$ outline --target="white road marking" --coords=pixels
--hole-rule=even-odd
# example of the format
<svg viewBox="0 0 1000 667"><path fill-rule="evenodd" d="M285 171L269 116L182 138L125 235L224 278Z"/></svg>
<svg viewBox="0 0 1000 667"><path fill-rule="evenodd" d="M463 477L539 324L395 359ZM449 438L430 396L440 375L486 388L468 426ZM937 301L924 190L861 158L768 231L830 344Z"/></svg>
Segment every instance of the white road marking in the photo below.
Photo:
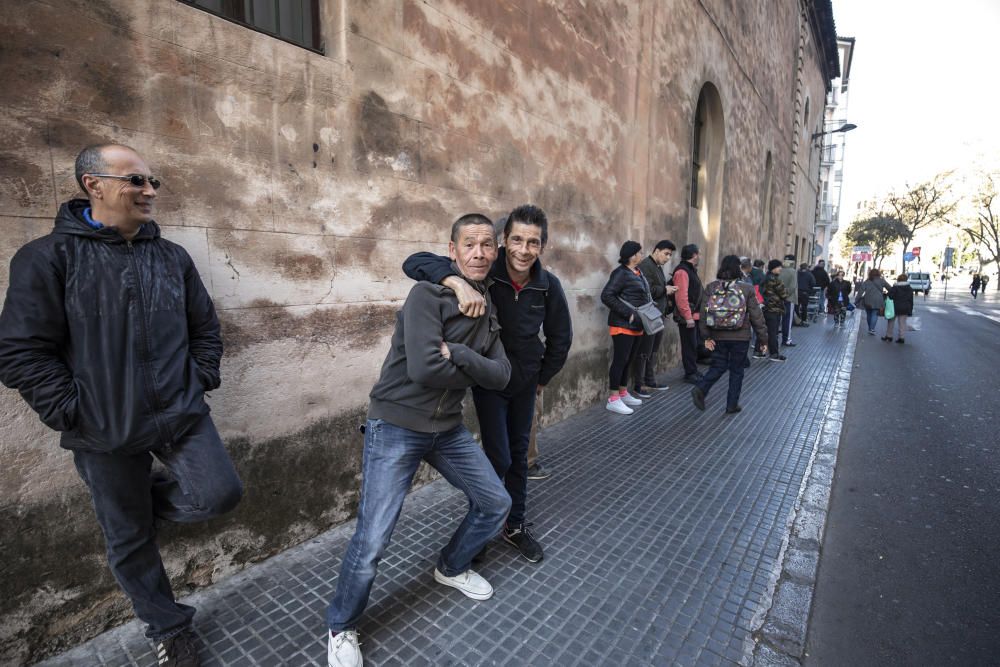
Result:
<svg viewBox="0 0 1000 667"><path fill-rule="evenodd" d="M939 314L948 312L944 309L939 307L931 306L926 306L925 309L930 312Z"/></svg>

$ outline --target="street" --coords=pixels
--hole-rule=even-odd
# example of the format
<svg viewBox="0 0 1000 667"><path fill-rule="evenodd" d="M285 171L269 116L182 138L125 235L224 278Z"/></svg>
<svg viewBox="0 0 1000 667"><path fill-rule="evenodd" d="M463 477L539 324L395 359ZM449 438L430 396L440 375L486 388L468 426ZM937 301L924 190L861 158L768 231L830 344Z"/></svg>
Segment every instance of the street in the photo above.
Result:
<svg viewBox="0 0 1000 667"><path fill-rule="evenodd" d="M927 298L916 296L914 314L920 318L921 330L907 335L905 346L881 341L886 321L880 319L877 337L863 332L859 337L807 641L807 665L994 665L1000 663L1000 574L997 553L1000 548L1000 454L995 421L1000 414L996 370L1000 355L1000 302L994 289L976 302L955 282L945 299L938 288Z"/></svg>

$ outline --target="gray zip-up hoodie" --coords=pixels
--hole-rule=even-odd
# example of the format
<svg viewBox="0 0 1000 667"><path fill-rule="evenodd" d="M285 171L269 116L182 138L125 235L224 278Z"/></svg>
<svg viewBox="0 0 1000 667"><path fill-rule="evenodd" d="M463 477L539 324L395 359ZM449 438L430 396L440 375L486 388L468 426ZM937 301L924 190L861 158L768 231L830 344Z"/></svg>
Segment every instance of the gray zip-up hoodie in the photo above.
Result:
<svg viewBox="0 0 1000 667"><path fill-rule="evenodd" d="M449 288L427 282L419 282L412 288L402 309L398 314L389 352L383 364L380 377L370 392L369 419L382 419L397 426L420 432L432 433L450 430L462 423L462 402L467 388L476 385L493 390L502 390L509 381L511 368L499 336L500 329L486 283L468 281L487 297L488 314L478 318L468 318L459 311L457 298ZM441 341L447 342L451 357L447 359L440 352Z"/></svg>

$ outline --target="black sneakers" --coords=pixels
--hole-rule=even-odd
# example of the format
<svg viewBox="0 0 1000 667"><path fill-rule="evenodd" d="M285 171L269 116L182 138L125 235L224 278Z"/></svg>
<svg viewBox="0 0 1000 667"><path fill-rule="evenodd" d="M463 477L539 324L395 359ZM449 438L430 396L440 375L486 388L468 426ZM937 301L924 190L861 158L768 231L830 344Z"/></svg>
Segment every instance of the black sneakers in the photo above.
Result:
<svg viewBox="0 0 1000 667"><path fill-rule="evenodd" d="M503 539L510 544L514 546L525 559L532 563L539 562L543 557L543 552L540 545L531 534L528 529L532 524L529 521L515 526L505 526L502 532Z"/></svg>
<svg viewBox="0 0 1000 667"><path fill-rule="evenodd" d="M195 637L192 631L187 630L156 644L157 667L200 667L201 663L195 642Z"/></svg>
<svg viewBox="0 0 1000 667"><path fill-rule="evenodd" d="M696 386L692 388L691 394L695 407L703 412L705 409L705 396L703 391L698 387Z"/></svg>
<svg viewBox="0 0 1000 667"><path fill-rule="evenodd" d="M551 473L536 462L527 468L527 479L532 480L543 480L548 478Z"/></svg>
<svg viewBox="0 0 1000 667"><path fill-rule="evenodd" d="M649 398L653 395L647 391L644 391L641 386L635 386L632 391L632 395L642 398Z"/></svg>

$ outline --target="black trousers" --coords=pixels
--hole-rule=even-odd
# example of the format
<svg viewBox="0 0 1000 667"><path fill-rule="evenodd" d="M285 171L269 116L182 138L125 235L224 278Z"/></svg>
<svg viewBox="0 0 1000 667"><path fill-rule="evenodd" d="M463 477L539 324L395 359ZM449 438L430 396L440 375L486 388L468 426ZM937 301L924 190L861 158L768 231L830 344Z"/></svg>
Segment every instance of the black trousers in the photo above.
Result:
<svg viewBox="0 0 1000 667"><path fill-rule="evenodd" d="M613 355L609 373L609 389L616 390L621 387L628 387L629 373L634 363L640 349L642 336L635 336L624 334L612 335L613 349Z"/></svg>
<svg viewBox="0 0 1000 667"><path fill-rule="evenodd" d="M655 362L656 356L662 342L664 331L663 330L653 335L643 334L633 369L633 380L634 386L652 386L655 382Z"/></svg>
<svg viewBox="0 0 1000 667"><path fill-rule="evenodd" d="M681 348L682 363L685 376L698 375L697 359L698 349L697 324L692 328L688 328L684 322L678 322L678 326Z"/></svg>
<svg viewBox="0 0 1000 667"><path fill-rule="evenodd" d="M799 317L805 324L808 320L808 306L810 294L808 293L799 292Z"/></svg>
<svg viewBox="0 0 1000 667"><path fill-rule="evenodd" d="M779 313L765 312L764 314L768 335L767 347L769 355L776 355L780 354L779 337L779 332L781 328L783 314Z"/></svg>
<svg viewBox="0 0 1000 667"><path fill-rule="evenodd" d="M512 504L507 521L507 526L515 526L525 522L527 483L527 458L536 398L536 383L532 382L516 393L509 394L472 387L472 393L481 429L483 448L490 462L511 498Z"/></svg>

